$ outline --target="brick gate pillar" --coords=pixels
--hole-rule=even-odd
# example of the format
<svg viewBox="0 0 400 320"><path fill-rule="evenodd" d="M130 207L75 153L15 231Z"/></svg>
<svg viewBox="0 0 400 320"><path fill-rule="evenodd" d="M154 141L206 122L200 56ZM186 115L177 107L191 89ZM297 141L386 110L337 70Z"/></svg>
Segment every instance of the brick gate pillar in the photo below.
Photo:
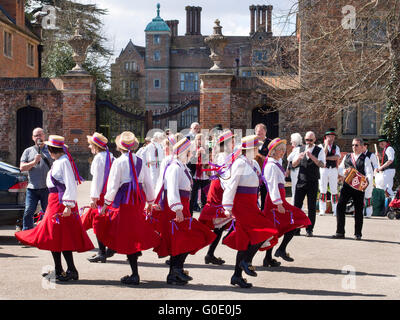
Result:
<svg viewBox="0 0 400 320"><path fill-rule="evenodd" d="M62 92L63 128L63 135L71 153L78 167L79 172L83 178L87 179L89 175L89 160L92 156L88 148L87 135L92 135L96 129L96 114L95 103L96 99L95 86L95 81L94 77L88 74L80 73L74 73L70 72L60 78L63 82Z"/></svg>
<svg viewBox="0 0 400 320"><path fill-rule="evenodd" d="M200 124L203 129L213 129L216 125L221 124L223 128L231 128L231 86L233 75L226 73L208 73L200 75L201 82L200 93Z"/></svg>

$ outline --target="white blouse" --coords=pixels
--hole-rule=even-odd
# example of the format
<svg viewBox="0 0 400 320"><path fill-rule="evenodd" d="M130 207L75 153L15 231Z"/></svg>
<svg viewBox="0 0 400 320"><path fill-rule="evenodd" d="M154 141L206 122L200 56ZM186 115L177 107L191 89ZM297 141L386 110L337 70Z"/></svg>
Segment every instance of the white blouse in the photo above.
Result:
<svg viewBox="0 0 400 320"><path fill-rule="evenodd" d="M71 207L75 207L77 199L77 184L73 170L70 162L67 155L63 154L59 159L55 160L50 171L48 172L46 182L48 188L54 188L55 186L51 180L51 176L59 182L65 185L66 189L62 198L63 204L65 206Z"/></svg>
<svg viewBox="0 0 400 320"><path fill-rule="evenodd" d="M101 193L103 189L103 184L105 169L107 154L106 150L95 155L91 165L90 172L93 177L92 179L90 191L90 197L92 198L99 199ZM112 161L113 161L114 157L110 152L111 160Z"/></svg>
<svg viewBox="0 0 400 320"><path fill-rule="evenodd" d="M159 143L152 142L148 144L146 148L146 153L148 164L152 165L156 165L157 162L159 166L164 157L164 151L162 147ZM157 157L156 154L156 149L157 151Z"/></svg>
<svg viewBox="0 0 400 320"><path fill-rule="evenodd" d="M264 176L267 182L268 186L268 190L270 197L274 205L282 204L283 202L281 198L279 188L279 184L285 184L285 177L283 173L277 165L278 161L274 159L269 157L266 165L264 169Z"/></svg>
<svg viewBox="0 0 400 320"><path fill-rule="evenodd" d="M180 195L179 190L182 190L190 192L192 189L192 183L190 177L190 172L186 165L179 160L175 158L171 164L167 169L165 174L164 185L164 189L167 190L167 197L168 205L172 211L176 212L179 210L183 210L183 206Z"/></svg>
<svg viewBox="0 0 400 320"><path fill-rule="evenodd" d="M160 173L157 180L155 188L155 192L156 198L160 191L163 183L163 177L165 169L168 163L173 159L173 155L167 155L162 161L160 165Z"/></svg>
<svg viewBox="0 0 400 320"><path fill-rule="evenodd" d="M116 195L118 191L122 185L131 181L129 158L129 153L124 153L113 162L108 179L107 190L105 197L105 202L108 206L114 200ZM153 203L155 197L154 194L154 187L150 175L149 169L143 161L140 173L138 177L138 182L142 183L144 192L148 203ZM136 155L132 154L133 160L134 165L136 165L137 159Z"/></svg>
<svg viewBox="0 0 400 320"><path fill-rule="evenodd" d="M234 162L231 168L231 177L224 182L224 191L223 195L222 204L225 210L230 210L232 209L237 189L239 186L248 187L259 187L259 175L261 175L261 170L258 164L255 160L249 161L244 155L240 155ZM258 174L252 169L255 168Z"/></svg>

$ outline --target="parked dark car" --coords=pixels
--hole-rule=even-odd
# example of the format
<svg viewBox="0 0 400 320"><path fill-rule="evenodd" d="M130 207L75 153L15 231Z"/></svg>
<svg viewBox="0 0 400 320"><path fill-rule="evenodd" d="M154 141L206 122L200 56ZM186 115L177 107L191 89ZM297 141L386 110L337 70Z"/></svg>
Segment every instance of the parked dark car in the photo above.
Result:
<svg viewBox="0 0 400 320"><path fill-rule="evenodd" d="M22 226L22 217L24 212L25 202L25 194L28 183L28 179L27 174L21 172L19 168L10 165L0 161L0 225L18 225Z"/></svg>

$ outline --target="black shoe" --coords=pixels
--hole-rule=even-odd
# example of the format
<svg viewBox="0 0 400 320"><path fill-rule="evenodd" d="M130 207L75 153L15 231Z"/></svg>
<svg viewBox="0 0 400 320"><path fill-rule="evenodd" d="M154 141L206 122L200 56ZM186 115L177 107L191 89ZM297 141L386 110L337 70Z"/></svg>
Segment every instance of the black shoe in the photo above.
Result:
<svg viewBox="0 0 400 320"><path fill-rule="evenodd" d="M359 235L355 235L355 238L353 239L357 240L361 240L361 236Z"/></svg>
<svg viewBox="0 0 400 320"><path fill-rule="evenodd" d="M306 237L313 237L313 232L309 231L311 232L307 232Z"/></svg>
<svg viewBox="0 0 400 320"><path fill-rule="evenodd" d="M71 280L78 280L79 278L78 272L77 271L73 271L67 270L67 272L63 272L59 275L56 276L56 280L62 281L65 282Z"/></svg>
<svg viewBox="0 0 400 320"><path fill-rule="evenodd" d="M247 275L255 277L257 276L257 273L255 271L255 267L243 260L239 263L239 266Z"/></svg>
<svg viewBox="0 0 400 320"><path fill-rule="evenodd" d="M174 268L172 270L172 274L176 276L176 277L182 281L186 281L187 282L192 280L194 279L190 276L189 275L188 271L182 269Z"/></svg>
<svg viewBox="0 0 400 320"><path fill-rule="evenodd" d="M217 265L221 265L225 263L225 261L224 260L220 258L216 258L215 256L211 256L207 254L205 257L205 264L209 264L209 263Z"/></svg>
<svg viewBox="0 0 400 320"><path fill-rule="evenodd" d="M112 257L116 252L113 250L109 248L107 248L106 252L105 257L108 258Z"/></svg>
<svg viewBox="0 0 400 320"><path fill-rule="evenodd" d="M94 263L100 262L102 263L106 263L106 256L99 253L97 254L92 257L87 259L89 262Z"/></svg>
<svg viewBox="0 0 400 320"><path fill-rule="evenodd" d="M168 265L170 265L170 259L168 259L164 262Z"/></svg>
<svg viewBox="0 0 400 320"><path fill-rule="evenodd" d="M170 273L167 277L167 284L174 285L185 285L189 282L188 281L184 281L182 280L174 274Z"/></svg>
<svg viewBox="0 0 400 320"><path fill-rule="evenodd" d="M140 279L139 275L132 275L128 276L128 275L121 278L121 282L122 284L131 285L139 285L140 281Z"/></svg>
<svg viewBox="0 0 400 320"><path fill-rule="evenodd" d="M280 257L286 261L291 262L295 261L293 260L295 259L291 258L289 254L278 249L277 251L276 249L275 255L274 253L275 257Z"/></svg>
<svg viewBox="0 0 400 320"><path fill-rule="evenodd" d="M331 236L333 237L331 238L336 239L344 239L345 237L345 235L343 234L337 233Z"/></svg>
<svg viewBox="0 0 400 320"><path fill-rule="evenodd" d="M251 283L247 283L247 280L241 277L235 276L234 274L231 279L231 285L238 285L242 288L251 288L252 286L252 284Z"/></svg>
<svg viewBox="0 0 400 320"><path fill-rule="evenodd" d="M264 259L263 262L263 267L279 267L281 264L281 262L276 261L278 260L272 259Z"/></svg>
<svg viewBox="0 0 400 320"><path fill-rule="evenodd" d="M294 233L294 236L300 236L301 234L300 233L300 229L296 229Z"/></svg>

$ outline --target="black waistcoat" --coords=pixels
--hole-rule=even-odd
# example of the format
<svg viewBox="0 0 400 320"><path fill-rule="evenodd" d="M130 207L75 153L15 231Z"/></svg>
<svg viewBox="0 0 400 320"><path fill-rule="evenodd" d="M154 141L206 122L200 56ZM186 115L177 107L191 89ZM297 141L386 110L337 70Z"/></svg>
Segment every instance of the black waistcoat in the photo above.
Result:
<svg viewBox="0 0 400 320"><path fill-rule="evenodd" d="M307 159L306 155L300 162L299 167L298 183L301 182L305 183L306 182L313 182L318 181L320 177L320 173L319 168L311 159ZM314 146L312 153L317 159L321 149L321 148L317 146ZM301 146L303 147L300 147L300 152L304 152L305 150L305 146Z"/></svg>
<svg viewBox="0 0 400 320"><path fill-rule="evenodd" d="M365 163L366 155L362 153L358 158L356 162L356 166L355 167L352 161L351 156L352 153L348 153L346 156L344 164L345 164L345 168L349 168L350 167L354 168L362 174L365 175Z"/></svg>
<svg viewBox="0 0 400 320"><path fill-rule="evenodd" d="M335 160L327 160L326 163L326 168L336 168L337 166L337 161ZM333 144L331 150L332 151L328 151L327 156L328 157L337 155L336 154L336 146L337 145Z"/></svg>

